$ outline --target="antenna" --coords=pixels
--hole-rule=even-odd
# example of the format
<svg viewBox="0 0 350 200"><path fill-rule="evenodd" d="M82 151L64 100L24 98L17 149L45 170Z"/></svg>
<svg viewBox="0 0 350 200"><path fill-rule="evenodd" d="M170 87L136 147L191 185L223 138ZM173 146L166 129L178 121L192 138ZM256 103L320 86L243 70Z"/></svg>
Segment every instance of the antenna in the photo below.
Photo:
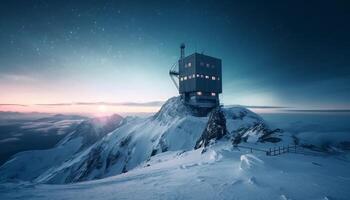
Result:
<svg viewBox="0 0 350 200"><path fill-rule="evenodd" d="M179 72L175 69L178 65L177 61L176 64L175 62L169 71L169 75L174 84L177 89L178 91L179 89L179 85L176 81L175 78L179 79ZM183 42L180 46L180 58L179 62L181 62L182 63L185 56L185 45Z"/></svg>
<svg viewBox="0 0 350 200"><path fill-rule="evenodd" d="M180 47L180 59L182 60L185 56L185 45L183 42Z"/></svg>

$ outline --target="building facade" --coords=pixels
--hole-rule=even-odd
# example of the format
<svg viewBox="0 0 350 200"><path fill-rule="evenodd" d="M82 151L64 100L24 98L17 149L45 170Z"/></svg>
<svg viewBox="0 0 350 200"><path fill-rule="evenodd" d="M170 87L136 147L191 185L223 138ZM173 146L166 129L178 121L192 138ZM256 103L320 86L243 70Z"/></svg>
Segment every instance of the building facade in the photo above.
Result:
<svg viewBox="0 0 350 200"><path fill-rule="evenodd" d="M202 54L197 53L184 57L184 46L181 46L181 56L178 62L179 69L178 73L179 83L179 92L182 98L185 103L196 107L211 108L215 107L219 105L219 96L222 92L222 66L221 59L216 58Z"/></svg>

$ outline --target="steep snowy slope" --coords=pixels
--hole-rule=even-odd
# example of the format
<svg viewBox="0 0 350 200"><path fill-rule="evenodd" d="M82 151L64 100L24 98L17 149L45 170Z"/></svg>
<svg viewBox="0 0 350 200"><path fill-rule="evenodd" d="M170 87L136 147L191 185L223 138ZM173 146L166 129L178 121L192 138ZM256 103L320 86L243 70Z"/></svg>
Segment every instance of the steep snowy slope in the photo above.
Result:
<svg viewBox="0 0 350 200"><path fill-rule="evenodd" d="M78 153L61 165L50 169L35 179L36 182L55 183L65 183L76 182L107 177L126 172L134 168L151 157L162 152L180 150L185 151L192 150L201 138L208 141L212 139L220 139L218 138L207 138L205 132L212 130L205 127L214 127L218 121L212 120L208 121L208 117L199 117L193 116L193 111L188 107L184 106L179 98L175 97L168 100L156 115L145 119L135 118L127 118L122 126L107 135L102 139L90 147L83 151ZM264 125L264 129L252 131L244 137L252 136L257 137L256 135L263 136L262 132L267 130L262 119L254 113L242 107L232 107L219 109L223 116L218 120L224 120L223 124L227 124L227 128L223 134L228 142L236 135L258 125ZM217 112L212 112L210 118L215 118Z"/></svg>
<svg viewBox="0 0 350 200"><path fill-rule="evenodd" d="M24 151L13 156L13 158L0 167L0 181L15 180L17 179L31 181L33 180L46 171L53 167L61 165L63 162L71 157L76 153L85 149L103 137L107 133L116 128L121 124L123 118L118 115L114 115L110 117L83 120L75 129L58 143L54 148L45 150L40 150ZM48 121L46 120L40 119L40 121Z"/></svg>
<svg viewBox="0 0 350 200"><path fill-rule="evenodd" d="M152 156L158 153L171 150L191 150L200 136L207 122L207 117L199 118L191 115L191 110L183 105L179 98L173 98L167 101L156 115L145 119L128 117L125 121L124 125L107 135L101 140L89 148L73 157L62 165L49 172L43 174L34 181L38 182L57 183L66 183L101 178L129 171Z"/></svg>
<svg viewBox="0 0 350 200"><path fill-rule="evenodd" d="M260 117L254 113L242 107L218 108L209 113L209 117L195 117L195 111L183 104L178 96L170 99L165 103L157 114L148 118L138 118L126 117L119 127L120 121L118 117L109 121L115 123L102 123L98 121L85 121L73 132L59 143L56 148L42 151L33 151L20 153L0 168L0 180L5 181L13 179L26 180L43 183L69 183L102 178L127 172L157 154L168 151L186 151L203 146L207 146L217 139L225 140L230 144L244 142L255 144L261 142L271 141L275 142L281 140L276 131L271 131ZM33 164L29 161L37 161Z"/></svg>

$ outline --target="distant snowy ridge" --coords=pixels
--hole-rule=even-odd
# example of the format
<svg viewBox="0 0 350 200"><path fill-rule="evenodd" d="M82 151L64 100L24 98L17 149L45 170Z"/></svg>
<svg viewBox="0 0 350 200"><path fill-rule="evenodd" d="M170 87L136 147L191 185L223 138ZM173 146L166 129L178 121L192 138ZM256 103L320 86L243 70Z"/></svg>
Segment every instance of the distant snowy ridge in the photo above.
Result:
<svg viewBox="0 0 350 200"><path fill-rule="evenodd" d="M110 117L87 119L83 121L69 134L62 139L54 148L45 150L34 150L21 152L15 155L8 161L0 167L0 181L17 180L32 181L39 176L44 173L51 170L51 168L60 165L71 158L75 154L82 151L102 138L107 133L121 125L122 121L122 117L118 115L114 115ZM54 119L61 116L56 115ZM44 119L38 119L42 121Z"/></svg>

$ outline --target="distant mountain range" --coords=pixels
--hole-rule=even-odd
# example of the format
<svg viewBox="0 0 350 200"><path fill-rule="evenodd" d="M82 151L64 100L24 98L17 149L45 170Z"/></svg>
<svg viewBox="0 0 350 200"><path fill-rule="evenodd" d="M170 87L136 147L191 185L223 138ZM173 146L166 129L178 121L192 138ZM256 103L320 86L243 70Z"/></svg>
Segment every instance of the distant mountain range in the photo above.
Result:
<svg viewBox="0 0 350 200"><path fill-rule="evenodd" d="M105 118L91 119L83 116L75 115L52 114L32 112L31 113L9 112L0 112L0 143L1 147L0 156L0 166L13 155L19 152L29 150L36 150L52 148L62 139L77 128L81 123L86 122L96 123L103 120Z"/></svg>

